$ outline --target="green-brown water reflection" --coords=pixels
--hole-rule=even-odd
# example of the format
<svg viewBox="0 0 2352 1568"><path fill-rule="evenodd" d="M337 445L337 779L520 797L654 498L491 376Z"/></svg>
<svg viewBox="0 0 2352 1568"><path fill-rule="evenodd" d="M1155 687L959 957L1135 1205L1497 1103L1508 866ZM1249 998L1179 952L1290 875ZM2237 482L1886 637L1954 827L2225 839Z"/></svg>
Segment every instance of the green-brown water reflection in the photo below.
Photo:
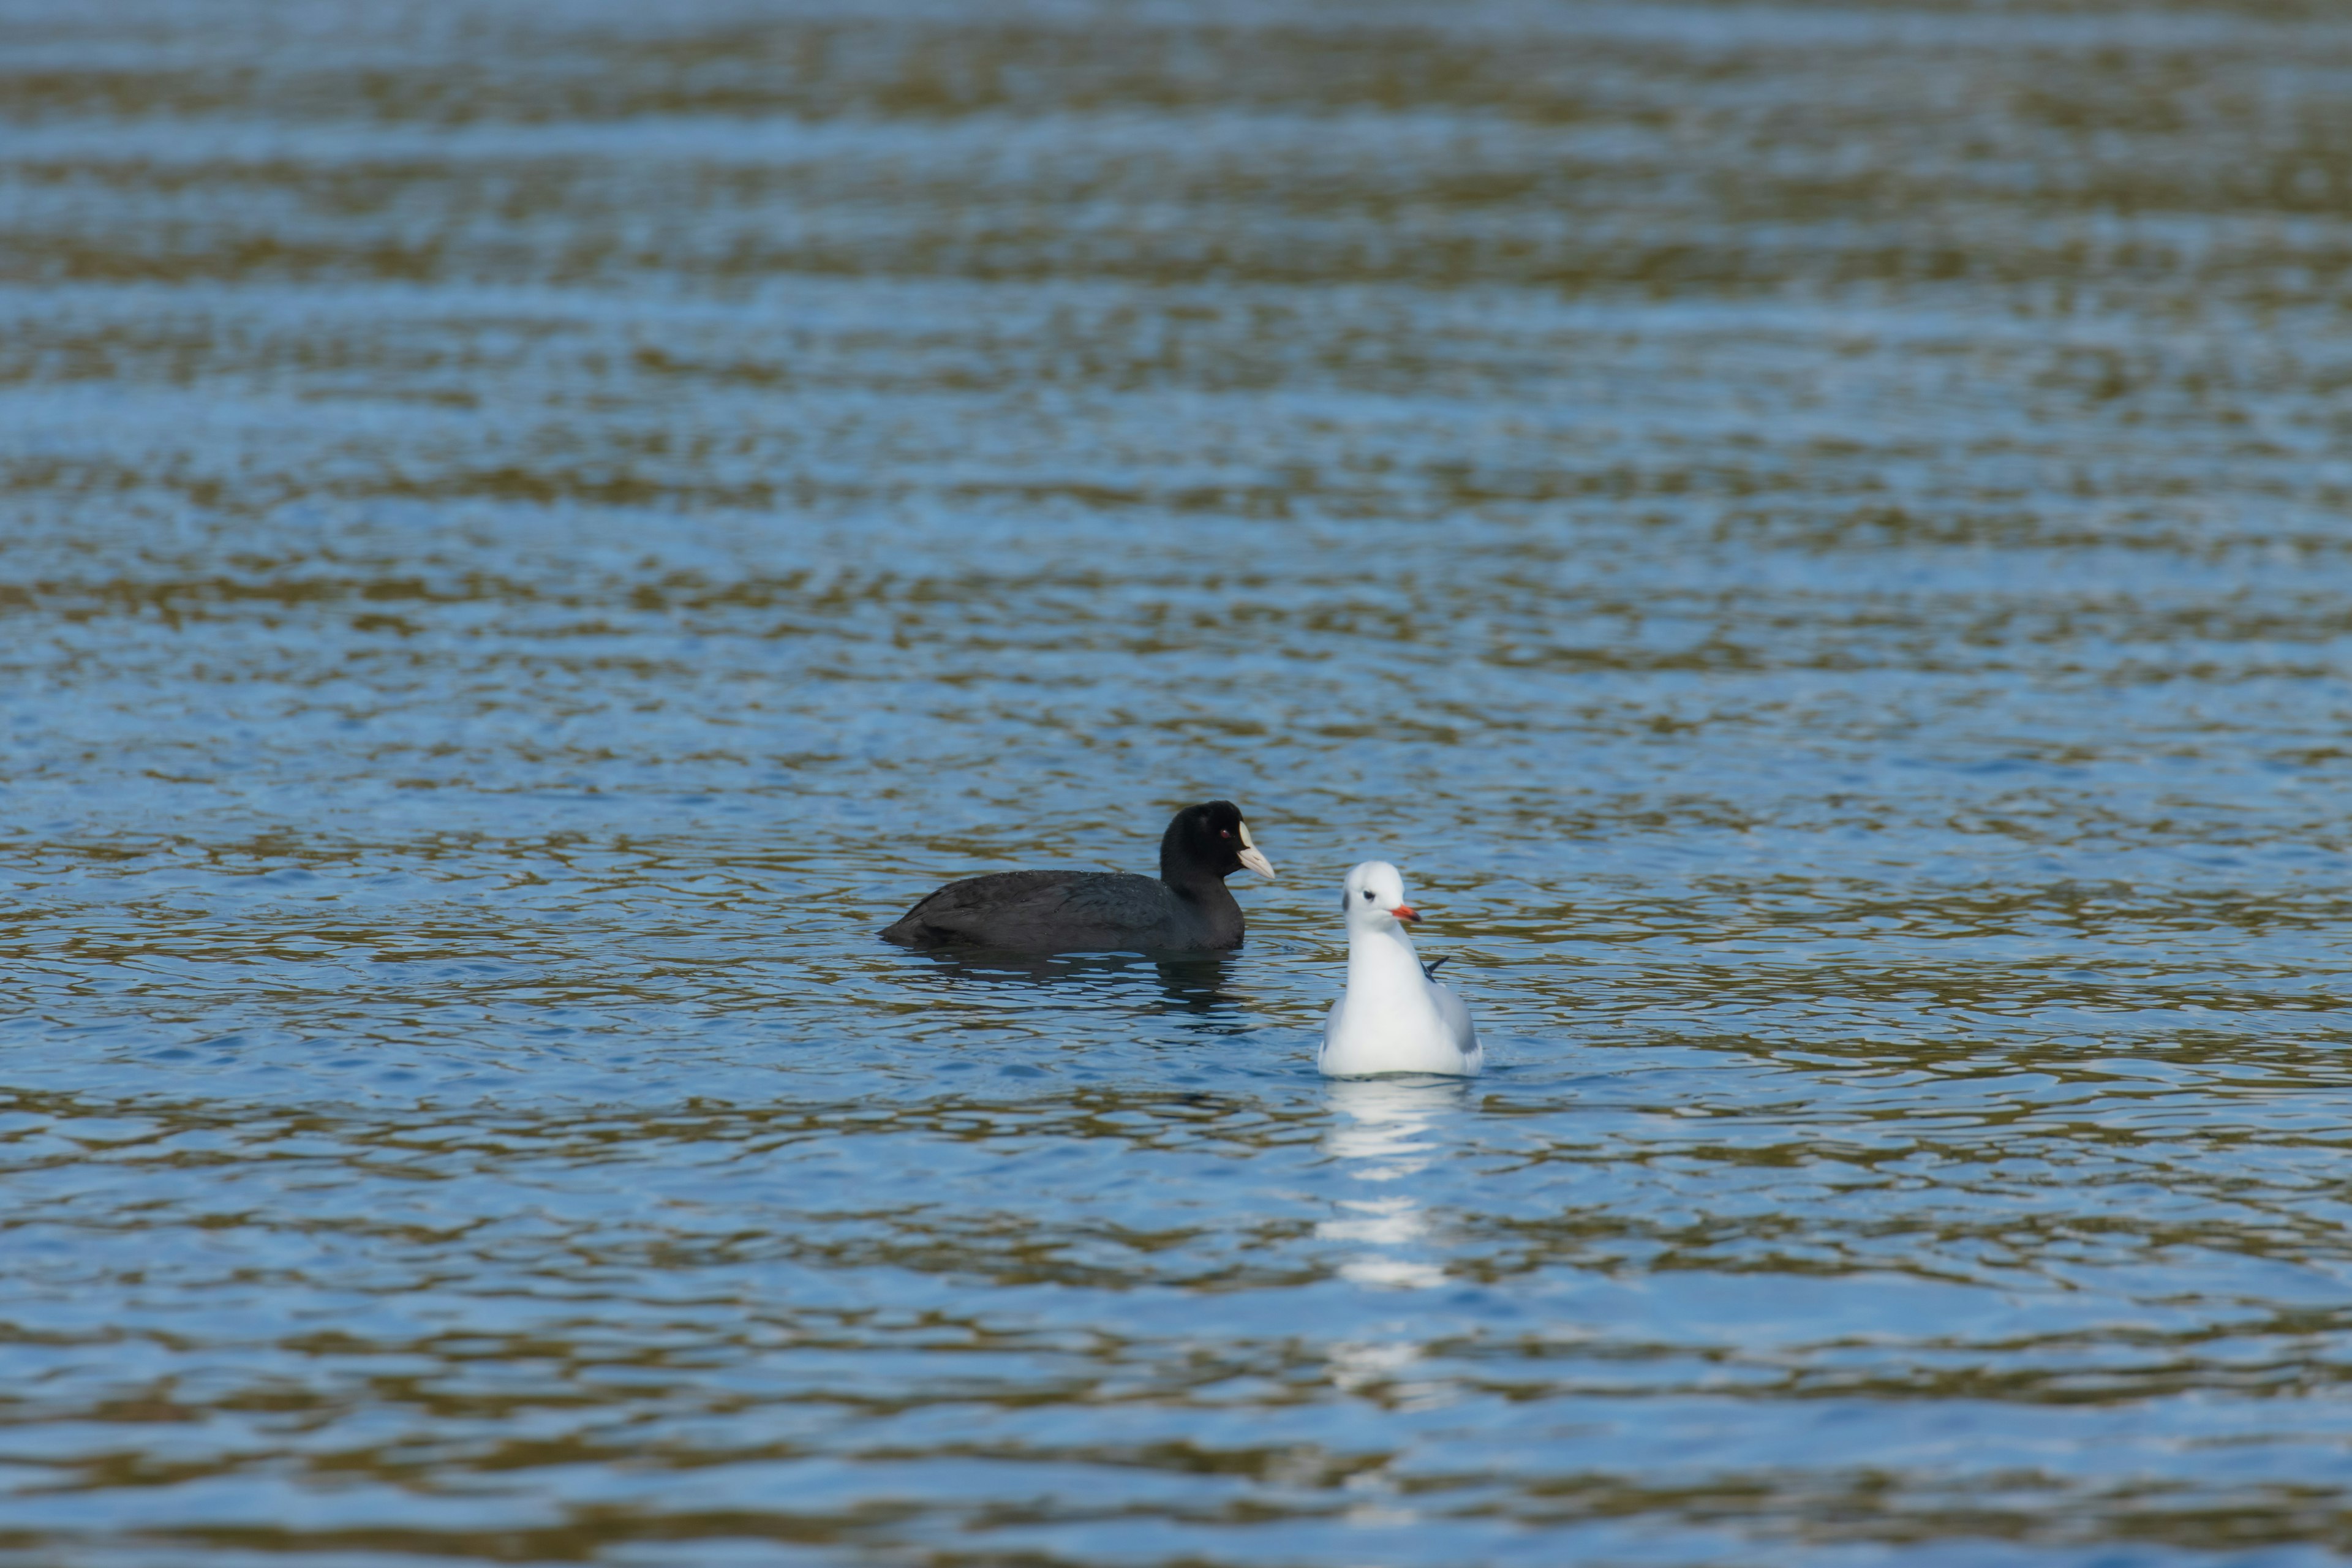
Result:
<svg viewBox="0 0 2352 1568"><path fill-rule="evenodd" d="M2352 571L2352 22L2315 5L995 7L135 0L84 12L0 1L0 1560L95 1564L421 1562L1314 1564L2320 1563L2352 1548L2343 993ZM1146 867L1171 807L1215 795L1241 801L1285 879L1246 890L1248 947L1201 964L899 952L873 931L946 877L1029 863ZM1322 1084L1310 1051L1339 974L1337 879L1370 853L1402 863L1498 1065L1474 1086Z"/></svg>

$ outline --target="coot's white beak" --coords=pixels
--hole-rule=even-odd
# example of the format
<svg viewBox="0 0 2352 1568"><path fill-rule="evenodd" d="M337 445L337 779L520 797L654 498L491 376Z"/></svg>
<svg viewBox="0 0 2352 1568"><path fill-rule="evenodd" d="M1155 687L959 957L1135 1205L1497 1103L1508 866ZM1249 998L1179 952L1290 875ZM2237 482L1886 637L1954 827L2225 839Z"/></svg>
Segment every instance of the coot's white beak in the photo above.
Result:
<svg viewBox="0 0 2352 1568"><path fill-rule="evenodd" d="M1276 879L1276 870L1265 856L1255 847L1245 822L1240 825L1239 830L1242 846L1238 858L1243 866L1270 879Z"/></svg>

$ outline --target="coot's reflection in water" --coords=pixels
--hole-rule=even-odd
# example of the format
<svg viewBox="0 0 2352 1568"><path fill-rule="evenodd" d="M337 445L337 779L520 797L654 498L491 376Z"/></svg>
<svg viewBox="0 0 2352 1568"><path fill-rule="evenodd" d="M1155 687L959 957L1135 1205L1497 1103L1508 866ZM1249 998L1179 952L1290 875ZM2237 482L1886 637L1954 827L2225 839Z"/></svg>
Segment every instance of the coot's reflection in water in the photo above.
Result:
<svg viewBox="0 0 2352 1568"><path fill-rule="evenodd" d="M1159 955L1118 952L1033 953L966 947L916 950L914 956L933 972L950 976L959 986L1002 987L1013 992L1032 987L1089 991L1110 996L1134 994L1137 987L1156 980L1161 1000L1175 1011L1203 1016L1233 1013L1241 1002L1228 988L1242 961L1228 954Z"/></svg>

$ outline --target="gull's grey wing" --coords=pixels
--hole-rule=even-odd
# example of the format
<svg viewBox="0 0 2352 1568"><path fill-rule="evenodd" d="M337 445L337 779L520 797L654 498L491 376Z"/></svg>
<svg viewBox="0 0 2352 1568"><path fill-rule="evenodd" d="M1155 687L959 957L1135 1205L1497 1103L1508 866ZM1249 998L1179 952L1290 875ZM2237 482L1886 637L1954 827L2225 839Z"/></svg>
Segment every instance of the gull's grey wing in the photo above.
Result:
<svg viewBox="0 0 2352 1568"><path fill-rule="evenodd" d="M1451 987L1432 982L1430 986L1437 1009L1454 1043L1467 1058L1477 1058L1481 1051L1475 1026L1465 1003Z"/></svg>

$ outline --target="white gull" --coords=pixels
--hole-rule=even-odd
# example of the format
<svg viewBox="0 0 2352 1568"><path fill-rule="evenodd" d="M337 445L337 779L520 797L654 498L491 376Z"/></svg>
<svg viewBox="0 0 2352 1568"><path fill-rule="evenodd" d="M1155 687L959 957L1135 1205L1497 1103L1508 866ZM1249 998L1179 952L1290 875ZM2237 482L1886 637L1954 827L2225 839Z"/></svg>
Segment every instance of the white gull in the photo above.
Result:
<svg viewBox="0 0 2352 1568"><path fill-rule="evenodd" d="M1347 988L1328 1015L1317 1066L1328 1077L1358 1077L1398 1072L1475 1077L1483 1066L1483 1052L1467 1007L1452 989L1430 978L1435 965L1423 966L1405 925L1420 917L1407 902L1398 868L1384 861L1366 861L1350 869L1343 897L1349 942Z"/></svg>

